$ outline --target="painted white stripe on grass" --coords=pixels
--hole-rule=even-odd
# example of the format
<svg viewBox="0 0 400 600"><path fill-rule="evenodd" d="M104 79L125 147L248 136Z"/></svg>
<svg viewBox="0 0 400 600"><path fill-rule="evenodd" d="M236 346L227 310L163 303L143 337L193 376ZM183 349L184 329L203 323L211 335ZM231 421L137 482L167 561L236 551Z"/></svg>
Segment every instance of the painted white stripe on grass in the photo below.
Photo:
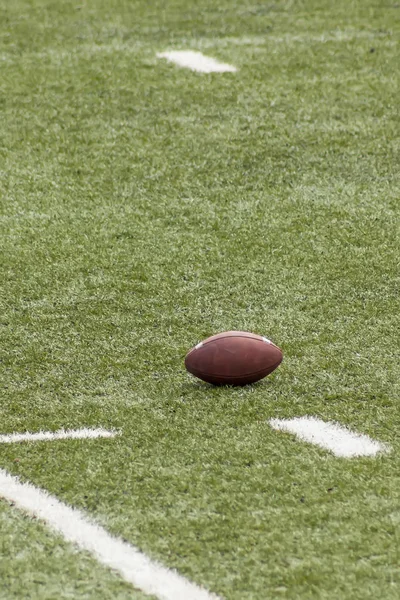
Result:
<svg viewBox="0 0 400 600"><path fill-rule="evenodd" d="M302 440L312 443L329 450L338 457L373 456L380 452L388 450L385 446L379 442L373 440L366 435L355 433L338 424L324 421L314 417L306 417L295 418L288 420L272 419L268 422L275 429L292 433Z"/></svg>
<svg viewBox="0 0 400 600"><path fill-rule="evenodd" d="M12 502L19 508L30 513L45 522L59 533L69 542L77 544L80 548L93 554L98 561L120 573L124 579L146 594L153 595L162 600L205 600L218 599L215 595L191 583L176 572L168 569L150 559L136 548L121 540L112 536L100 526L91 522L83 513L64 504L54 497L30 484L22 483L15 477L0 468L0 496Z"/></svg>
<svg viewBox="0 0 400 600"><path fill-rule="evenodd" d="M218 72L235 72L238 70L234 66L220 62L211 57L207 57L200 52L190 51L174 51L159 53L156 56L160 58L165 58L169 61L181 67L189 68L194 71L205 73Z"/></svg>
<svg viewBox="0 0 400 600"><path fill-rule="evenodd" d="M64 429L54 432L22 433L6 434L0 435L0 443L12 443L28 441L47 441L65 439L83 439L106 438L112 438L120 433L117 431L110 431L100 428L95 429L84 428L76 430L64 430Z"/></svg>

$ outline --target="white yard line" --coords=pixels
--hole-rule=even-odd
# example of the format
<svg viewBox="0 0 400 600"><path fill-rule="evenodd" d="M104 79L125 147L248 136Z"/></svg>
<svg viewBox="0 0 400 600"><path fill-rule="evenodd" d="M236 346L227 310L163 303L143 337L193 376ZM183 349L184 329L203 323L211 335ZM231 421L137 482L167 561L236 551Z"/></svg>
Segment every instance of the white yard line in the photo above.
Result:
<svg viewBox="0 0 400 600"><path fill-rule="evenodd" d="M289 419L271 419L269 422L272 428L278 430L292 433L302 440L312 443L330 451L337 456L349 458L359 456L374 456L379 452L383 452L389 449L378 441L373 440L366 435L355 433L338 424L330 422L326 422L317 418L304 416L304 417Z"/></svg>
<svg viewBox="0 0 400 600"><path fill-rule="evenodd" d="M200 52L188 50L186 51L174 51L159 53L158 52L157 57L164 58L173 63L181 67L185 67L195 71L204 73L219 72L219 73L226 72L235 72L238 70L234 66L220 62L211 57L207 57Z"/></svg>
<svg viewBox="0 0 400 600"><path fill-rule="evenodd" d="M64 430L64 429L53 432L45 432L29 433L31 432L22 433L6 434L0 435L0 443L12 443L28 441L46 441L68 439L83 439L106 438L112 438L120 433L117 431L111 431L100 428L95 429L85 428L75 430Z"/></svg>
<svg viewBox="0 0 400 600"><path fill-rule="evenodd" d="M68 541L76 544L83 550L90 552L99 562L119 572L122 577L144 593L155 596L160 600L217 600L216 596L190 582L176 572L168 569L150 559L133 546L111 535L100 526L90 521L88 517L79 511L71 508L46 492L26 483L22 483L15 477L0 468L0 497L5 498L19 508L31 514L45 522Z"/></svg>

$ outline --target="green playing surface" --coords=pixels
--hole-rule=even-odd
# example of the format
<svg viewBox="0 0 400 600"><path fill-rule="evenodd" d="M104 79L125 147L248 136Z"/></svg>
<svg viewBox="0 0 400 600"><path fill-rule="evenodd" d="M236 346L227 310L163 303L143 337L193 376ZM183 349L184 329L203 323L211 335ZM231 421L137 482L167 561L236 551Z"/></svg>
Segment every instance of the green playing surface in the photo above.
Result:
<svg viewBox="0 0 400 600"><path fill-rule="evenodd" d="M397 600L400 596L400 483L398 426L400 389L400 167L399 71L400 5L393 0L328 1L182 0L0 0L0 332L0 433L97 427L122 430L116 439L54 441L0 445L0 467L90 515L112 533L227 600L332 600ZM145 599L144 594L8 502L0 501L0 599ZM186 351L206 336L229 329L249 330L267 336L282 348L285 358L278 370L264 381L245 388L214 388L193 379L182 367ZM343 459L268 427L269 418L291 418L306 415L335 421L390 445L393 451L379 457ZM237 67L237 73L203 74L181 69L156 56L159 51L193 49Z"/></svg>

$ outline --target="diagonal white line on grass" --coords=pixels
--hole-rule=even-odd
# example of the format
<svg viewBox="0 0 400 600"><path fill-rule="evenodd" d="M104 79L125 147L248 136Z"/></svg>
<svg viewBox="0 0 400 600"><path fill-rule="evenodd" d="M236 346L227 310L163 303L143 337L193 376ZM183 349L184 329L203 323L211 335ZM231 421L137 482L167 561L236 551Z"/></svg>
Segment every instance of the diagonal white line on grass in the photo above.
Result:
<svg viewBox="0 0 400 600"><path fill-rule="evenodd" d="M207 57L200 52L188 50L189 51L174 51L159 53L156 56L160 58L165 58L169 61L181 67L185 67L195 71L204 73L219 72L235 72L238 70L234 66L220 62L211 57Z"/></svg>
<svg viewBox="0 0 400 600"><path fill-rule="evenodd" d="M83 513L66 505L50 494L27 483L22 483L15 477L0 468L0 496L10 501L19 508L31 514L45 522L68 541L76 544L83 550L90 552L101 563L119 572L123 578L145 593L156 596L159 600L219 600L216 596L190 582L176 572L166 568L146 556L133 546L111 535L100 526L94 523Z"/></svg>
<svg viewBox="0 0 400 600"><path fill-rule="evenodd" d="M289 432L294 434L299 438L304 441L312 443L330 451L337 456L349 458L359 456L374 456L379 452L383 452L389 450L386 446L379 442L373 440L366 435L355 433L338 424L330 422L326 422L320 419L313 417L304 416L304 417L289 419L271 419L269 422L272 428L277 430Z"/></svg>
<svg viewBox="0 0 400 600"><path fill-rule="evenodd" d="M0 443L14 443L28 441L47 441L67 439L83 439L106 438L111 438L116 436L120 433L117 431L111 431L100 428L95 429L85 428L75 430L66 430L62 429L55 432L45 432L41 431L36 433L29 433L31 432L7 434L0 435Z"/></svg>

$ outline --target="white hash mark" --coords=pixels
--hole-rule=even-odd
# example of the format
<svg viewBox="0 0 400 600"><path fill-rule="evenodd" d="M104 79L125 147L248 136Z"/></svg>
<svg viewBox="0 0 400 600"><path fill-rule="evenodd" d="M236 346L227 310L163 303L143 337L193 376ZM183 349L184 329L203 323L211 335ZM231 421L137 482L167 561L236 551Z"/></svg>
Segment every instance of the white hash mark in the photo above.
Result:
<svg viewBox="0 0 400 600"><path fill-rule="evenodd" d="M199 52L189 50L187 51L174 51L159 53L156 56L160 58L165 58L169 61L181 67L185 67L195 71L204 73L219 72L235 72L238 70L234 66L220 62L211 57L208 57Z"/></svg>
<svg viewBox="0 0 400 600"><path fill-rule="evenodd" d="M335 455L339 457L374 456L379 452L389 451L389 448L383 444L370 438L366 435L355 433L336 423L326 422L318 418L305 416L303 417L288 419L271 419L269 422L272 428L277 430L284 431L295 434L299 439L319 446L330 451Z"/></svg>
<svg viewBox="0 0 400 600"><path fill-rule="evenodd" d="M95 429L85 428L75 430L66 430L62 429L54 432L45 432L41 431L36 433L32 433L28 432L24 433L17 433L0 435L0 443L14 443L28 441L47 441L67 439L83 439L106 438L112 438L118 435L119 431L111 431L100 428Z"/></svg>

